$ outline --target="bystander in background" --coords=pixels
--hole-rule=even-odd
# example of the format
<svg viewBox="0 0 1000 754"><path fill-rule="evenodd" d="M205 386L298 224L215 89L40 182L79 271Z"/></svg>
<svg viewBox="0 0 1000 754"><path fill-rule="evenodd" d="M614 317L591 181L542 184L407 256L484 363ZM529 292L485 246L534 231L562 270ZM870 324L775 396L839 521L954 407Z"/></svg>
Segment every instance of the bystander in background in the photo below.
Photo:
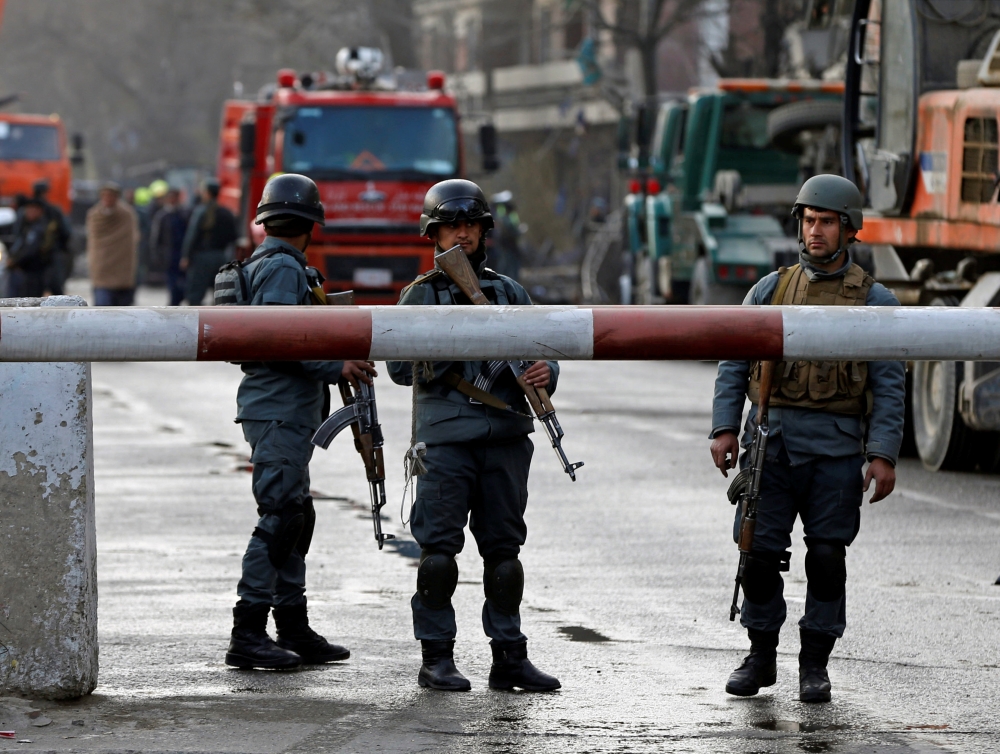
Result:
<svg viewBox="0 0 1000 754"><path fill-rule="evenodd" d="M163 197L163 203L152 219L150 237L150 268L162 269L166 271L166 282L171 306L179 306L185 298L185 272L180 268L181 254L188 221L187 215L180 203L180 191L175 188L170 188Z"/></svg>
<svg viewBox="0 0 1000 754"><path fill-rule="evenodd" d="M122 200L121 188L117 184L109 182L102 187L99 202L88 211L86 220L87 236L87 256L95 306L128 306L134 303L137 268L137 246L139 239L138 223L135 211Z"/></svg>

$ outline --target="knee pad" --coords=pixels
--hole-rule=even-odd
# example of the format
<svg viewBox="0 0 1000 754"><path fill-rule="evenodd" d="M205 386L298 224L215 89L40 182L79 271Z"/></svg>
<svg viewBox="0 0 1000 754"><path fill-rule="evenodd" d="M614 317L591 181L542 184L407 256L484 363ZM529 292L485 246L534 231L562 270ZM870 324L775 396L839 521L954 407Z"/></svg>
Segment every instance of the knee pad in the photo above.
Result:
<svg viewBox="0 0 1000 754"><path fill-rule="evenodd" d="M437 610L445 608L449 605L456 588L458 579L458 569L457 564L453 556L440 553L431 553L423 551L418 569L417 582L417 590L420 601L427 608Z"/></svg>
<svg viewBox="0 0 1000 754"><path fill-rule="evenodd" d="M303 506L299 505L291 505L269 515L276 515L279 519L279 523L275 533L271 533L258 527L254 529L253 536L257 537L266 543L268 547L268 557L273 566L278 569L283 567L294 550L302 534L306 519Z"/></svg>
<svg viewBox="0 0 1000 754"><path fill-rule="evenodd" d="M846 584L846 548L843 544L828 542L807 542L807 553L805 559L805 567L809 590L814 598L822 602L832 602L844 596Z"/></svg>
<svg viewBox="0 0 1000 754"><path fill-rule="evenodd" d="M745 598L754 604L766 604L773 598L783 584L779 572L788 570L788 560L791 553L760 552L752 552L748 555L742 583Z"/></svg>
<svg viewBox="0 0 1000 754"><path fill-rule="evenodd" d="M316 520L316 515L312 497L308 495L304 498L302 506L304 519L302 530L295 547L303 559L308 553L311 542L314 532Z"/></svg>
<svg viewBox="0 0 1000 754"><path fill-rule="evenodd" d="M515 558L496 562L488 562L484 564L484 588L486 599L490 601L503 612L510 615L517 615L523 594L524 584L523 566L519 560Z"/></svg>

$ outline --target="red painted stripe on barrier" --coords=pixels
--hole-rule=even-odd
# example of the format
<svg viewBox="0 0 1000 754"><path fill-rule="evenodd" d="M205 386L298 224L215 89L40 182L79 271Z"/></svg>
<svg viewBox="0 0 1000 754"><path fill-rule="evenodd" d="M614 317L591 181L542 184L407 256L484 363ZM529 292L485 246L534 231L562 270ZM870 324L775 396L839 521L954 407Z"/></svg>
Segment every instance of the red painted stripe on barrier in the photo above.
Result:
<svg viewBox="0 0 1000 754"><path fill-rule="evenodd" d="M678 359L702 360L763 358L781 359L783 347L783 328L781 310L771 307L634 306L630 307L594 307L594 360L645 360Z"/></svg>
<svg viewBox="0 0 1000 754"><path fill-rule="evenodd" d="M316 349L327 350L338 359L367 359L371 350L372 322L370 311L353 307L261 306L257 307L202 307L200 311L197 360L244 361L284 361L317 360Z"/></svg>

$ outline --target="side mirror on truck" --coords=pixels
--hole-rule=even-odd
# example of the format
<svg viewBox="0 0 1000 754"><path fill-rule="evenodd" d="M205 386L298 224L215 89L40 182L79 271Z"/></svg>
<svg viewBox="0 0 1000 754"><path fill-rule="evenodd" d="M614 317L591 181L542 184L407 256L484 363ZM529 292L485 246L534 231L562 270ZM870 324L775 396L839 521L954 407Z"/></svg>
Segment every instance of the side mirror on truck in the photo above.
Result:
<svg viewBox="0 0 1000 754"><path fill-rule="evenodd" d="M488 123L481 126L479 130L479 138L482 157L482 167L484 172L494 172L498 170L500 166L497 150L497 131L495 125Z"/></svg>
<svg viewBox="0 0 1000 754"><path fill-rule="evenodd" d="M84 137L82 133L77 132L72 134L70 140L71 146L70 163L75 166L83 164L85 160L83 152L84 144Z"/></svg>
<svg viewBox="0 0 1000 754"><path fill-rule="evenodd" d="M243 169L253 169L255 166L256 124L254 120L246 120L240 123L239 130L239 139L240 167Z"/></svg>

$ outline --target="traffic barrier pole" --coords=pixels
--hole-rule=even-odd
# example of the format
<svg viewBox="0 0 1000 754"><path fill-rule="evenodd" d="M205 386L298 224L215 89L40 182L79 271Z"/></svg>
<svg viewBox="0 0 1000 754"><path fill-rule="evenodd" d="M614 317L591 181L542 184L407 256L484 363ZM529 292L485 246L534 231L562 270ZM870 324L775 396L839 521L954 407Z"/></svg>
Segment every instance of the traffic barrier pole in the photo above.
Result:
<svg viewBox="0 0 1000 754"><path fill-rule="evenodd" d="M400 360L560 359L567 360L705 360L728 359L844 360L1000 360L1000 309L947 307L717 307L675 306L315 307L245 307L25 309L0 309L0 361L257 361L357 359Z"/></svg>

